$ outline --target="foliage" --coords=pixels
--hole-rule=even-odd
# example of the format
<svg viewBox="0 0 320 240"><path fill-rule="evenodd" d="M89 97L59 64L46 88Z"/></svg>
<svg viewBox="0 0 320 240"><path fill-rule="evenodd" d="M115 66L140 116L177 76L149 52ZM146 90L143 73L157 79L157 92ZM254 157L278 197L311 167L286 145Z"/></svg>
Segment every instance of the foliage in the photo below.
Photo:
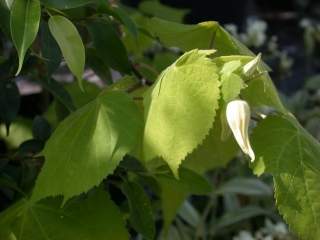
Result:
<svg viewBox="0 0 320 240"><path fill-rule="evenodd" d="M319 202L320 144L304 129L282 103L268 73L270 68L216 22L205 22L193 25L179 23L185 10L178 11L171 21L164 20L162 14L151 18L136 12L130 13L123 7L103 1L91 0L56 1L52 0L22 0L2 1L0 7L2 45L0 91L0 120L4 127L0 129L6 145L0 156L0 182L1 192L7 204L0 205L0 238L5 239L127 239L131 238L166 239L179 234L186 240L189 229L178 219L174 221L177 214L191 226L196 238L219 237L226 227L250 218L263 215L278 221L274 214L256 206L231 208L237 194L270 198L271 188L257 179L236 179L213 187L203 173L225 165L237 156L239 150L227 124L225 110L229 102L240 98L250 105L252 113L252 129L251 142L257 159L245 169L263 177L272 175L278 209L290 227L301 239L316 240L320 238L318 226L320 215ZM20 116L24 100L18 89L21 78L40 86L43 99L38 116L34 116L33 123ZM205 195L211 200L201 217L186 200L190 195ZM79 85L59 80L59 72L66 65ZM161 7L170 15L172 11L156 2L139 6L143 12L154 16L153 6ZM86 74L90 71L100 78L100 87L88 83ZM211 212L218 209L221 198L229 208L224 214ZM212 228L209 232L205 229L209 217Z"/></svg>

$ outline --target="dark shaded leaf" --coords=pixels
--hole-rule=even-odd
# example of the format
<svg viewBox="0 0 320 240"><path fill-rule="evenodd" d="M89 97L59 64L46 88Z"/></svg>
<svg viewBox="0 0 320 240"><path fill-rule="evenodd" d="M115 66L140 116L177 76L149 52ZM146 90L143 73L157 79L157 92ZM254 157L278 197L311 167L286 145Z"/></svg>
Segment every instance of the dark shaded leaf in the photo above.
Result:
<svg viewBox="0 0 320 240"><path fill-rule="evenodd" d="M95 2L95 0L41 0L41 3L47 7L61 9L67 9L80 7L91 3Z"/></svg>
<svg viewBox="0 0 320 240"><path fill-rule="evenodd" d="M56 42L52 36L49 30L48 25L47 23L42 23L41 26L41 49L42 57L45 58L45 62L47 67L48 77L50 77L54 71L58 68L61 62L62 58L61 52Z"/></svg>
<svg viewBox="0 0 320 240"><path fill-rule="evenodd" d="M45 118L44 118L40 116L36 116L33 122L32 130L34 138L41 141L45 141L50 137L51 133L51 129L50 125Z"/></svg>
<svg viewBox="0 0 320 240"><path fill-rule="evenodd" d="M87 64L95 73L101 80L108 84L112 84L112 78L109 66L106 63L106 62L101 59L100 58L97 54L96 50L92 48L87 48L86 51L86 62Z"/></svg>
<svg viewBox="0 0 320 240"><path fill-rule="evenodd" d="M19 62L18 71L17 69L16 75L18 75L22 68L23 62L27 51L36 37L39 27L41 11L40 2L39 0L15 0L12 5L11 10L10 24L12 40L18 52Z"/></svg>
<svg viewBox="0 0 320 240"><path fill-rule="evenodd" d="M0 120L4 122L6 125L7 129L7 133L9 133L9 126L11 122L15 119L18 113L20 105L20 96L19 91L14 81L12 80L1 80L0 83L0 110L1 108L0 115Z"/></svg>
<svg viewBox="0 0 320 240"><path fill-rule="evenodd" d="M155 233L155 226L153 214L151 205L150 200L141 186L136 183L127 181L123 184L122 189L128 200L130 208L130 222L134 229L138 232L142 234L145 238L150 240L154 239Z"/></svg>
<svg viewBox="0 0 320 240"><path fill-rule="evenodd" d="M41 81L37 81L46 89L62 104L71 112L75 110L76 109L73 103L73 101L70 95L66 89L64 88L62 84L58 82L53 79L42 79Z"/></svg>
<svg viewBox="0 0 320 240"><path fill-rule="evenodd" d="M34 155L38 153L42 150L44 146L44 142L39 140L33 139L23 142L19 147L17 153L18 156L22 157L26 156L30 156Z"/></svg>
<svg viewBox="0 0 320 240"><path fill-rule="evenodd" d="M35 203L23 199L5 211L0 216L0 234L6 232L9 234L16 237L12 239L35 240L53 239L58 240L104 240L108 239L113 240L128 240L129 236L125 228L121 214L117 207L110 199L107 193L97 189L95 192L91 193L86 197L72 200L61 209L61 198L51 198Z"/></svg>
<svg viewBox="0 0 320 240"><path fill-rule="evenodd" d="M130 65L126 49L124 46L112 24L107 20L103 20L105 21L100 21L92 22L88 24L88 29L92 38L94 46L96 50L97 54L106 64L114 69L124 73L131 73L131 65Z"/></svg>

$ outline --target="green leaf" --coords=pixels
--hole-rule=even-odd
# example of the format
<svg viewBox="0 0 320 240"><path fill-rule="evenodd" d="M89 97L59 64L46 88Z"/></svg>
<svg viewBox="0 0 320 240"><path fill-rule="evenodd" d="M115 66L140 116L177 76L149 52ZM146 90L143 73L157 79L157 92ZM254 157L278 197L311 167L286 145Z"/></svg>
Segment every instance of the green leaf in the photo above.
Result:
<svg viewBox="0 0 320 240"><path fill-rule="evenodd" d="M46 160L44 165L36 182L35 188L32 197L34 201L50 196L60 195L64 195L64 202L71 197L87 191L98 184L108 175L112 173L124 156L134 148L141 131L141 124L140 113L137 107L134 103L126 94L119 92L108 92L99 95L95 100L87 104L71 114L58 126L48 141L43 152Z"/></svg>
<svg viewBox="0 0 320 240"><path fill-rule="evenodd" d="M94 47L95 47L97 55L109 66L121 72L126 73L131 73L131 66L129 62L128 57L125 46L124 46L117 33L112 25L108 20L103 20L105 21L100 21L92 22L88 24L88 29L92 38Z"/></svg>
<svg viewBox="0 0 320 240"><path fill-rule="evenodd" d="M174 63L178 56L176 53L170 52L160 52L155 55L154 58L152 66L155 68L160 72L162 71L173 63Z"/></svg>
<svg viewBox="0 0 320 240"><path fill-rule="evenodd" d="M42 80L38 81L41 85L53 95L57 101L58 101L62 104L71 112L75 110L75 107L72 99L70 95L63 86L62 84L53 79L40 79Z"/></svg>
<svg viewBox="0 0 320 240"><path fill-rule="evenodd" d="M6 1L1 0L0 3L0 29L8 38L10 35L10 12L5 2Z"/></svg>
<svg viewBox="0 0 320 240"><path fill-rule="evenodd" d="M163 158L177 177L179 166L186 156L194 150L205 138L213 124L219 99L219 87L220 83L218 78L216 65L207 56L214 51L194 50L185 54L181 57L161 74L154 86L148 92L144 101L144 105L146 110L145 119L145 127L143 143L143 149L144 157L146 161L150 160L158 156Z"/></svg>
<svg viewBox="0 0 320 240"><path fill-rule="evenodd" d="M91 68L100 79L108 85L113 83L112 78L112 77L109 66L103 60L98 57L97 52L95 49L91 48L86 48L86 61L87 65Z"/></svg>
<svg viewBox="0 0 320 240"><path fill-rule="evenodd" d="M271 196L272 194L272 188L260 180L259 179L251 178L232 178L232 179L228 181L221 186L215 192L219 194L224 194L229 193L246 195L251 196Z"/></svg>
<svg viewBox="0 0 320 240"><path fill-rule="evenodd" d="M138 79L134 77L129 75L126 75L113 84L109 86L110 91L111 90L126 91L139 83L139 81Z"/></svg>
<svg viewBox="0 0 320 240"><path fill-rule="evenodd" d="M232 136L230 136L222 141L221 138L221 134L222 129L221 122L219 118L220 110L217 114L215 122L213 127L201 145L196 148L192 153L188 155L186 159L183 163L183 166L199 173L203 173L218 167L222 167L226 165L231 159L235 157L238 151L238 147Z"/></svg>
<svg viewBox="0 0 320 240"><path fill-rule="evenodd" d="M173 175L167 174L157 174L156 179L160 187L161 193L160 193L162 205L164 224L164 231L167 232L169 227L171 223L175 217L181 205L186 198L191 194L203 195L208 193L211 191L211 187L209 183L200 175L190 170L184 168L180 168L180 177L178 181Z"/></svg>
<svg viewBox="0 0 320 240"><path fill-rule="evenodd" d="M1 108L0 115L0 121L5 123L5 124L7 128L7 133L9 133L9 128L10 124L16 117L18 113L20 106L20 94L15 82L12 80L3 80L1 81L0 82L0 110Z"/></svg>
<svg viewBox="0 0 320 240"><path fill-rule="evenodd" d="M68 92L72 99L76 108L77 109L81 107L95 99L101 92L101 89L99 88L94 84L87 81L84 81L83 84L84 92L81 91L78 87L76 83L66 84L64 86L65 90Z"/></svg>
<svg viewBox="0 0 320 240"><path fill-rule="evenodd" d="M49 123L48 123L46 119L40 116L36 116L33 122L32 130L34 139L36 139L41 141L45 141L50 137L51 133L51 127Z"/></svg>
<svg viewBox="0 0 320 240"><path fill-rule="evenodd" d="M261 173L264 171L273 174L275 185L275 195L278 207L280 212L292 229L299 235L301 240L315 240L320 238L320 231L319 227L320 217L320 205L319 201L320 189L320 144L297 123L297 121L290 116L272 116L262 121L254 131L252 139L254 150L257 157L254 166L256 172Z"/></svg>
<svg viewBox="0 0 320 240"><path fill-rule="evenodd" d="M247 86L246 85L243 80L240 76L234 73L225 73L227 74L222 74L221 79L221 85L222 83L221 89L222 95L225 102L228 103L228 102L233 100L238 97L242 89L243 89Z"/></svg>
<svg viewBox="0 0 320 240"><path fill-rule="evenodd" d="M240 60L232 60L227 62L226 62L223 66L220 72L222 74L229 74L234 72L240 68L241 66L242 65Z"/></svg>
<svg viewBox="0 0 320 240"><path fill-rule="evenodd" d="M131 33L130 35L128 29L124 29L125 34L124 35L122 40L126 48L129 53L134 55L141 56L143 52L152 46L154 42L152 38L147 34L143 30L141 26L141 25L145 25L149 19L149 18L146 17L136 12L131 16L138 28L138 26L142 29L138 29L139 33L137 37L134 37Z"/></svg>
<svg viewBox="0 0 320 240"><path fill-rule="evenodd" d="M10 149L16 149L23 142L32 138L32 129L31 131L32 126L32 122L28 119L26 119L18 117L10 126L10 132L8 137L6 129L7 130L4 124L0 124L0 137L6 144L9 150Z"/></svg>
<svg viewBox="0 0 320 240"><path fill-rule="evenodd" d="M41 26L40 34L41 38L40 37L41 43L40 41L41 47L41 53L43 58L45 58L45 62L47 67L48 76L49 78L59 66L61 62L62 58L61 52L59 48L59 47L51 34L47 23L42 23Z"/></svg>
<svg viewBox="0 0 320 240"><path fill-rule="evenodd" d="M103 240L107 239L128 240L129 238L121 215L115 204L112 202L107 194L101 190L89 194L86 198L71 200L65 207L61 208L61 198L52 198L41 201L36 204L24 199L15 204L0 215L0 230L5 229L17 238L13 239L34 240L52 239L59 240L69 240L73 239L82 240Z"/></svg>
<svg viewBox="0 0 320 240"><path fill-rule="evenodd" d="M265 210L259 207L253 206L247 206L249 207L245 207L228 212L221 216L220 218L214 227L214 231L217 231L221 229L237 223L242 223L247 220L251 218L256 217L262 215L268 215L269 213Z"/></svg>
<svg viewBox="0 0 320 240"><path fill-rule="evenodd" d="M281 112L286 113L287 111L281 102L276 89L270 77L267 72L269 68L263 63L261 63L258 68L257 74L253 76L248 77L243 74L238 70L231 70L235 73L241 76L247 85L247 87L241 90L241 96L244 100L248 101L251 107L258 107L267 106L272 107ZM251 56L231 55L229 56L221 56L214 59L214 61L218 67L222 68L221 72L222 71L227 71L228 69L226 69L227 64L236 61L241 61L241 70L244 65L255 58ZM233 66L228 66L229 70Z"/></svg>
<svg viewBox="0 0 320 240"><path fill-rule="evenodd" d="M150 200L141 186L136 183L126 181L122 186L122 190L126 196L128 200L130 208L130 222L132 226L137 232L142 234L146 239L154 239L155 235L155 223L154 219L153 212Z"/></svg>
<svg viewBox="0 0 320 240"><path fill-rule="evenodd" d="M153 37L158 39L163 44L168 47L178 47L184 51L188 51L195 48L202 49L216 49L219 56L226 55L254 55L251 51L225 31L217 22L212 21L204 22L194 25L181 24L164 20L158 18L146 19L143 23L140 23L140 27L149 32Z"/></svg>
<svg viewBox="0 0 320 240"><path fill-rule="evenodd" d="M9 10L10 8L11 10L12 5L14 1L15 0L5 0L6 4Z"/></svg>
<svg viewBox="0 0 320 240"><path fill-rule="evenodd" d="M146 19L146 23L142 27L146 29L151 35L160 40L160 42L169 47L179 47L184 51L188 51L196 48L201 49L208 49L212 48L214 37L215 32L219 26L217 22L206 22L195 25L186 25L172 22L164 20L157 18L153 18L149 19Z"/></svg>
<svg viewBox="0 0 320 240"><path fill-rule="evenodd" d="M249 81L246 88L241 92L243 99L249 102L250 106L253 107L269 106L273 107L279 111L285 113L287 112L280 100L279 96L275 87L271 79L267 73Z"/></svg>
<svg viewBox="0 0 320 240"><path fill-rule="evenodd" d="M254 54L244 45L236 39L230 35L227 31L223 29L220 25L215 33L212 47L216 49L217 49L219 55L223 56L224 55L245 55L254 56Z"/></svg>
<svg viewBox="0 0 320 240"><path fill-rule="evenodd" d="M30 139L22 143L19 147L17 151L17 156L21 158L28 157L26 156L31 156L41 152L44 146L44 142L39 140L34 139Z"/></svg>
<svg viewBox="0 0 320 240"><path fill-rule="evenodd" d="M41 11L40 4L40 0L15 0L12 5L11 10L10 24L12 40L18 52L19 62L18 71L17 69L16 76L20 73L24 60L25 55L28 49L31 45L36 37L39 27Z"/></svg>
<svg viewBox="0 0 320 240"><path fill-rule="evenodd" d="M158 17L169 21L178 22L182 22L184 16L190 11L187 9L183 9L173 8L165 5L156 0L152 1L142 1L139 5L139 10L143 13L148 14L146 15Z"/></svg>
<svg viewBox="0 0 320 240"><path fill-rule="evenodd" d="M85 49L81 37L78 32L76 28L71 21L62 16L56 15L51 17L50 18L48 24L49 24L49 28L53 36L57 42L60 48L68 66L71 71L76 77L79 83L79 85L82 89L82 76L84 71L85 63Z"/></svg>
<svg viewBox="0 0 320 240"><path fill-rule="evenodd" d="M114 17L123 23L123 24L136 40L137 36L138 38L138 31L137 27L135 23L131 18L128 13L121 8L122 7L114 6L113 8L109 8L109 7L104 8L106 13Z"/></svg>
<svg viewBox="0 0 320 240"><path fill-rule="evenodd" d="M186 200L180 208L178 214L179 216L191 226L195 228L197 227L200 221L200 215L198 211L190 202Z"/></svg>
<svg viewBox="0 0 320 240"><path fill-rule="evenodd" d="M65 9L75 8L79 7L95 2L95 0L58 0L41 0L41 3L47 7L60 9L64 10Z"/></svg>

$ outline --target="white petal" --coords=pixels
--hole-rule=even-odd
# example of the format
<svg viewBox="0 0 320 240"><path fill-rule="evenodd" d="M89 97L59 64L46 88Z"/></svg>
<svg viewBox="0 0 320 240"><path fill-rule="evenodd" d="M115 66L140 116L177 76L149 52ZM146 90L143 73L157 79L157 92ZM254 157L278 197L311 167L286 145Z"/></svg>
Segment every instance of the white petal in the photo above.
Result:
<svg viewBox="0 0 320 240"><path fill-rule="evenodd" d="M255 157L255 155L253 151L250 143L248 131L251 113L250 112L250 108L246 101L240 100L235 100L228 103L226 110L226 115L228 124L233 134L235 139L240 147L244 153L248 155L251 159L251 161L254 161Z"/></svg>

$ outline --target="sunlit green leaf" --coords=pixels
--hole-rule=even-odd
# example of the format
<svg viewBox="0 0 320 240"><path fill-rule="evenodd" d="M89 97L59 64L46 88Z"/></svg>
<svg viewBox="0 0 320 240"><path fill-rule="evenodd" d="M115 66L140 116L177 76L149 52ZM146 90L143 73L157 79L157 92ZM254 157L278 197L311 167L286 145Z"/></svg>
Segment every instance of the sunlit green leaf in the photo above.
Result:
<svg viewBox="0 0 320 240"><path fill-rule="evenodd" d="M119 92L107 92L100 95L93 101L80 108L71 114L56 128L51 137L47 142L43 152L46 160L41 172L37 180L33 194L33 200L41 199L48 196L63 195L65 201L71 197L87 191L101 182L107 175L112 173L124 156L134 148L141 130L141 124L140 113L134 103L126 94Z"/></svg>
<svg viewBox="0 0 320 240"><path fill-rule="evenodd" d="M239 96L241 90L246 87L246 86L243 80L239 75L232 73L228 73L226 74L222 74L221 79L221 85L222 83L221 90L222 94L225 102L229 102L229 101L233 100Z"/></svg>
<svg viewBox="0 0 320 240"><path fill-rule="evenodd" d="M245 82L246 88L242 89L241 93L241 97L248 102L251 107L258 107L267 106L272 107L276 109L281 112L287 112L280 100L279 96L275 87L270 77L267 72L268 68L265 64L261 63L259 70L256 75L249 77L243 75L241 76ZM215 58L214 61L222 70L226 67L227 63L237 61L241 61L241 68L250 61L255 58L251 56L229 55L231 56L223 56ZM241 72L239 68L238 71L232 71L240 76ZM230 90L233 91L232 87ZM227 69L223 70L226 71Z"/></svg>
<svg viewBox="0 0 320 240"><path fill-rule="evenodd" d="M85 82L84 80L83 85L84 92L81 91L78 87L76 83L74 82L70 84L65 84L64 86L65 90L69 93L76 109L77 109L83 106L96 98L101 91L101 89L94 84L86 81Z"/></svg>
<svg viewBox="0 0 320 240"><path fill-rule="evenodd" d="M81 87L82 87L82 76L84 71L85 63L85 51L83 43L79 34L76 28L71 21L62 16L56 15L49 18L49 28L53 36L57 42L60 48L68 66L71 71L76 77Z"/></svg>
<svg viewBox="0 0 320 240"><path fill-rule="evenodd" d="M205 138L213 124L219 99L219 87L220 83L218 78L216 65L207 57L213 51L203 51L195 50L187 53L181 57L161 74L154 86L149 90L145 98L144 105L146 110L145 119L146 121L144 134L143 147L144 156L146 161L150 160L158 156L163 158L168 164L174 173L177 175L179 166L186 156L194 150Z"/></svg>

